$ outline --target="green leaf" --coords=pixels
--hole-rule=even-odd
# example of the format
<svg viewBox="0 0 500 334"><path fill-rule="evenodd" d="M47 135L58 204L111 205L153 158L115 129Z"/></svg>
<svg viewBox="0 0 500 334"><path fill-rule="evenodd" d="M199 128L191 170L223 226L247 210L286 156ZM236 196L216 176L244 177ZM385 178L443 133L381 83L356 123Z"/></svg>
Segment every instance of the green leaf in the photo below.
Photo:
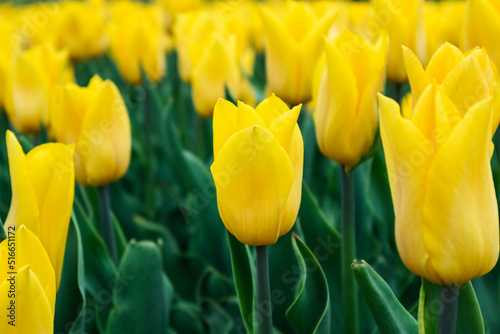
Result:
<svg viewBox="0 0 500 334"><path fill-rule="evenodd" d="M322 333L327 333L330 331L328 323L329 319L328 309L329 305L329 295L326 277L320 265L314 255L301 239L294 234L292 237L292 242L294 251L299 264L301 274L299 284L298 282L296 293L296 299L286 312L286 316L289 322L296 333L306 334L311 333L319 333L318 329L321 325ZM321 324L326 321L327 325Z"/></svg>
<svg viewBox="0 0 500 334"><path fill-rule="evenodd" d="M471 282L469 281L460 287L458 299L457 320L457 334L469 334L467 333L481 334L485 333L484 322L475 292ZM440 306L441 286L422 278L422 284L420 294L418 321L419 331L420 334L437 334L439 322Z"/></svg>
<svg viewBox="0 0 500 334"><path fill-rule="evenodd" d="M0 220L0 243L7 238L6 231L5 233L4 225L1 219Z"/></svg>
<svg viewBox="0 0 500 334"><path fill-rule="evenodd" d="M332 227L328 222L307 184L304 181L303 185L301 206L299 212L300 221L296 223L300 228L304 240L313 252L317 260L324 269L325 274L327 278L330 296L330 300L334 300L334 298L338 298L338 294L341 290L341 255L340 251L341 243L341 237L337 230ZM333 327L341 327L342 313L341 303L330 303L330 315Z"/></svg>
<svg viewBox="0 0 500 334"><path fill-rule="evenodd" d="M207 325L209 334L228 334L234 326L234 323L229 314L224 310L218 304L212 300L206 299L201 302L201 306L202 314L204 321Z"/></svg>
<svg viewBox="0 0 500 334"><path fill-rule="evenodd" d="M354 261L352 267L354 275L361 293L373 316L380 332L385 334L418 333L418 325L416 319L412 317L410 313L403 307L390 288L388 284L375 272L375 270L364 261L359 265Z"/></svg>
<svg viewBox="0 0 500 334"><path fill-rule="evenodd" d="M201 319L200 310L196 305L184 302L181 302L172 307L171 318L171 327L179 333L186 334L204 334L205 332L203 324L200 319Z"/></svg>
<svg viewBox="0 0 500 334"><path fill-rule="evenodd" d="M232 270L233 274L233 279L238 299L241 316L246 329L248 333L254 333L255 329L254 307L255 301L255 270L252 262L252 258L248 246L240 242L227 230L227 236L231 257Z"/></svg>
<svg viewBox="0 0 500 334"><path fill-rule="evenodd" d="M173 292L162 270L162 262L160 250L156 244L150 241L144 241L136 242L132 241L127 247L119 267L113 290L113 308L109 317L107 329L107 334L120 333L166 333L168 328L171 299Z"/></svg>
<svg viewBox="0 0 500 334"><path fill-rule="evenodd" d="M57 293L55 314L54 329L55 333L60 333L83 334L85 330L85 324L87 308L85 289L85 272L81 235L75 215L72 214L71 221L68 232L64 258L60 287Z"/></svg>

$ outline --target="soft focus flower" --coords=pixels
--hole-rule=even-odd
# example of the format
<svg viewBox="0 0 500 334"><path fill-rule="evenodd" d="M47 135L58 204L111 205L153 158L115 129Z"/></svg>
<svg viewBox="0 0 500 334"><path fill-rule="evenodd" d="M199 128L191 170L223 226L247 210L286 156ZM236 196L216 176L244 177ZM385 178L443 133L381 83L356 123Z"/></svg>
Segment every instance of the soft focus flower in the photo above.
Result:
<svg viewBox="0 0 500 334"><path fill-rule="evenodd" d="M494 108L492 126L493 131L497 128L500 121L500 104L497 84L499 75L495 65L489 58L485 49L475 48L464 54L456 47L446 42L439 48L431 59L425 71L415 55L407 48L403 47L405 63L412 91L414 105L415 105L425 89L433 82L443 87L443 90L451 100L462 115L466 113L468 109L477 102L483 99L491 96L495 96L493 103Z"/></svg>
<svg viewBox="0 0 500 334"><path fill-rule="evenodd" d="M54 16L54 20L50 35L55 46L60 49L67 49L71 57L79 59L98 56L102 54L108 45L108 40L106 32L106 25L104 13L104 8L96 6L91 6L88 2L82 1L65 1L61 3L60 13Z"/></svg>
<svg viewBox="0 0 500 334"><path fill-rule="evenodd" d="M96 186L105 185L120 179L124 174L129 166L131 150L131 132L129 116L121 95L113 82L109 80L102 81L100 77L94 76L87 87L79 87L73 84L58 88L54 95L51 117L52 125L51 134L57 141L67 144L76 144L75 153L75 164L76 180L83 185L92 185Z"/></svg>
<svg viewBox="0 0 500 334"><path fill-rule="evenodd" d="M412 112L403 111L403 115L412 115L404 119L396 102L380 95L380 124L396 219L396 238L398 250L406 266L414 273L436 284L459 285L489 272L497 262L499 251L499 224L497 203L490 164L490 156L492 147L490 131L492 118L491 97L474 104L464 115L455 106L442 87L433 84L427 87L418 100Z"/></svg>
<svg viewBox="0 0 500 334"><path fill-rule="evenodd" d="M301 2L291 2L287 4L288 9L283 19L276 13L265 7L260 8L266 36L266 65L267 77L270 90L280 96L287 102L291 104L296 104L309 101L313 95L311 85L316 64L321 54L323 35L327 33L336 15L326 15L318 19L309 4Z"/></svg>
<svg viewBox="0 0 500 334"><path fill-rule="evenodd" d="M74 182L73 147L57 143L44 144L35 148L25 155L13 132L7 131L6 137L12 188L12 200L10 208L5 224L6 231L13 227L17 232L23 224L38 238L45 249L55 271L56 283L58 289L62 269L67 233L72 209L74 194Z"/></svg>
<svg viewBox="0 0 500 334"><path fill-rule="evenodd" d="M217 198L220 216L226 227L240 242L253 246L274 244L280 236L287 233L293 226L297 216L301 199L303 163L303 143L301 133L296 123L301 109L300 105L290 110L285 103L273 95L259 104L255 110L246 104L239 102L237 106L221 98L215 107L214 116L214 162L211 169L217 190Z"/></svg>
<svg viewBox="0 0 500 334"><path fill-rule="evenodd" d="M376 43L372 44L348 30L344 30L333 42L325 39L326 53L326 70L323 75L319 88L315 117L317 139L320 149L326 156L350 169L357 165L373 144L374 139L378 126L377 103L377 93L382 91L387 52L388 38L386 33L381 34Z"/></svg>
<svg viewBox="0 0 500 334"><path fill-rule="evenodd" d="M168 38L164 31L160 8L156 6L139 3L121 1L114 4L113 11L113 19L109 29L111 55L122 75L127 81L133 84L140 84L142 80L141 75L141 68L151 81L156 82L160 81L164 77L166 70L166 63L165 56L168 45Z"/></svg>
<svg viewBox="0 0 500 334"><path fill-rule="evenodd" d="M500 36L500 3L495 0L468 0L466 7L464 21L464 43L465 49L470 49L477 46L486 48L487 52L495 63L497 67L500 66L500 43L498 43L498 36Z"/></svg>
<svg viewBox="0 0 500 334"><path fill-rule="evenodd" d="M4 101L7 114L11 122L17 130L26 133L35 133L39 131L40 123L49 126L48 112L49 98L54 86L74 81L72 70L69 66L67 51L56 51L50 44L42 44L25 51L12 54L10 66L7 71L4 94Z"/></svg>
<svg viewBox="0 0 500 334"><path fill-rule="evenodd" d="M424 61L426 57L425 25L424 20L424 0L409 0L405 1L397 0L374 0L374 21L382 28L387 30L390 37L387 67L387 79L392 82L401 83L405 82L407 78L401 48L402 45L407 47L414 51L420 60Z"/></svg>
<svg viewBox="0 0 500 334"><path fill-rule="evenodd" d="M466 1L448 0L442 1L425 1L425 25L427 44L427 55L426 62L429 62L433 55L443 43L448 42L455 45L463 46L463 20Z"/></svg>

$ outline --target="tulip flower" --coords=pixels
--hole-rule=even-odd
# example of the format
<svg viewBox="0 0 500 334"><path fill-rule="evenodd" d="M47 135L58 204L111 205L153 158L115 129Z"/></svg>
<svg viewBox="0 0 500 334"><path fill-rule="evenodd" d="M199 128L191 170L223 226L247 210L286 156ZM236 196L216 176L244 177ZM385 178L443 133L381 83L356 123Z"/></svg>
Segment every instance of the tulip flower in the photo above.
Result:
<svg viewBox="0 0 500 334"><path fill-rule="evenodd" d="M37 133L40 128L40 122L49 127L48 108L50 95L55 85L73 82L73 78L72 71L69 67L67 51L57 51L47 43L13 55L9 69L7 73L4 94L4 101L7 114L11 122L17 130L26 133Z"/></svg>
<svg viewBox="0 0 500 334"><path fill-rule="evenodd" d="M424 18L424 0L418 0L398 1L390 0L374 0L374 21L382 28L386 29L390 38L388 55L387 70L387 80L401 84L407 80L401 48L402 44L415 52L420 60L426 60L426 42Z"/></svg>
<svg viewBox="0 0 500 334"><path fill-rule="evenodd" d="M13 132L7 131L6 137L12 188L12 200L10 208L5 224L5 230L13 229L18 232L23 224L38 238L45 249L55 271L57 289L59 285L64 256L68 228L72 209L74 194L74 182L73 147L57 143L51 143L38 146L25 155Z"/></svg>
<svg viewBox="0 0 500 334"><path fill-rule="evenodd" d="M109 31L111 56L116 63L123 77L129 82L136 85L141 83L141 68L152 82L158 82L164 77L166 70L165 56L168 43L168 39L163 29L161 22L161 18L160 7L130 2L119 2L114 6L113 19Z"/></svg>
<svg viewBox="0 0 500 334"><path fill-rule="evenodd" d="M443 43L448 42L455 45L463 46L463 20L466 1L461 1L446 0L444 1L425 1L425 25L427 44L426 50L427 52L426 63L428 63L434 54Z"/></svg>
<svg viewBox="0 0 500 334"><path fill-rule="evenodd" d="M312 98L311 87L315 66L321 54L323 35L327 33L336 15L326 15L318 20L309 4L301 2L289 2L290 8L282 21L277 14L262 6L261 12L266 38L266 65L267 77L270 90L280 96L287 102L291 104L297 104L303 102L307 102Z"/></svg>
<svg viewBox="0 0 500 334"><path fill-rule="evenodd" d="M279 98L273 95L262 102L254 109L240 101L237 106L221 98L215 106L213 123L214 133L214 162L211 169L217 190L217 198L220 216L227 229L241 242L249 245L258 246L274 244L280 236L284 235L293 227L300 206L303 168L303 146L302 135L296 122L302 105L297 106L290 110Z"/></svg>
<svg viewBox="0 0 500 334"><path fill-rule="evenodd" d="M74 157L75 161L75 172L76 179L80 184L97 186L106 185L119 179L124 175L129 165L131 150L131 133L130 122L125 104L115 84L109 80L102 81L100 77L94 76L87 87L79 87L73 84L58 88L54 95L51 118L52 123L51 134L56 140L62 143L76 145Z"/></svg>
<svg viewBox="0 0 500 334"><path fill-rule="evenodd" d="M378 122L376 94L382 90L384 81L384 73L386 61L388 40L386 32L382 33L374 45L346 29L333 41L325 40L326 56L326 70L323 75L319 88L315 117L317 139L321 151L329 158L345 166L347 170L354 168L371 148L378 128Z"/></svg>
<svg viewBox="0 0 500 334"><path fill-rule="evenodd" d="M16 231L8 231L14 234L9 233L10 238L5 239L0 245L0 284L10 277L9 272L16 272L20 270L25 266L29 266L31 272L35 274L41 286L46 297L52 313L55 312L56 284L55 273L49 258L44 248L38 238L29 230L23 225ZM9 262L9 256L15 258L15 262Z"/></svg>
<svg viewBox="0 0 500 334"><path fill-rule="evenodd" d="M500 64L500 45L496 37L500 35L500 7L497 0L468 0L466 6L464 20L464 45L467 50L477 46L486 48L492 59L499 68Z"/></svg>
<svg viewBox="0 0 500 334"><path fill-rule="evenodd" d="M499 75L495 65L489 58L485 49L475 48L464 54L456 47L446 42L439 48L431 59L425 71L415 55L407 48L403 47L404 58L407 71L411 86L414 106L426 88L433 82L442 86L444 91L451 100L462 115L474 104L483 99L492 96L496 96L493 102L494 108L492 126L492 136L500 121L500 108L498 96L498 83Z"/></svg>
<svg viewBox="0 0 500 334"><path fill-rule="evenodd" d="M492 148L490 131L492 120L492 97L482 100L475 104L463 114L448 97L443 87L433 84L426 88L418 100L412 112L405 111L401 114L398 103L386 97L379 95L381 136L383 143L396 219L396 239L398 250L405 265L414 273L440 285L459 285L489 272L496 264L499 254L499 223L497 203L490 164ZM401 115L412 115L407 119Z"/></svg>
<svg viewBox="0 0 500 334"><path fill-rule="evenodd" d="M72 58L80 59L88 57L95 57L101 55L108 45L108 40L106 32L106 24L104 14L104 8L93 6L83 1L66 1L61 3L60 12L54 17L54 21L50 36L56 46L60 49L66 48Z"/></svg>

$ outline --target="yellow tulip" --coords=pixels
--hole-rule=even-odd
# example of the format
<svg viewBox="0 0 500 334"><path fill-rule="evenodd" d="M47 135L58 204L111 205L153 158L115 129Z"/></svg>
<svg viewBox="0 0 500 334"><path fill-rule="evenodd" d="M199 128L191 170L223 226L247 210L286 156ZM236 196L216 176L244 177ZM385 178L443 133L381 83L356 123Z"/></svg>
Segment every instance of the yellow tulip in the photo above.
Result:
<svg viewBox="0 0 500 334"><path fill-rule="evenodd" d="M35 133L39 131L40 123L50 126L48 115L48 107L50 95L55 85L67 83L73 81L72 69L69 68L67 51L56 51L53 47L48 44L44 44L20 53L13 54L8 72L6 78L6 86L4 92L4 101L7 114L14 127L20 131L26 133Z"/></svg>
<svg viewBox="0 0 500 334"><path fill-rule="evenodd" d="M387 30L390 38L389 47L387 69L387 80L401 84L407 80L401 48L402 44L417 53L419 59L426 60L426 42L424 16L424 0L374 0L374 22L382 28Z"/></svg>
<svg viewBox="0 0 500 334"><path fill-rule="evenodd" d="M43 289L49 303L52 312L55 312L56 284L55 273L49 258L39 239L23 225L16 231L6 231L10 237L4 240L0 245L0 283L4 281L10 277L10 272L16 272L28 265L30 269L37 277Z"/></svg>
<svg viewBox="0 0 500 334"><path fill-rule="evenodd" d="M125 173L129 165L131 150L131 132L129 116L121 95L113 82L109 80L102 81L100 77L94 76L87 87L79 87L73 84L58 88L54 95L51 117L52 125L51 134L57 141L67 144L76 144L74 155L76 179L80 184L99 186L108 184L121 178Z"/></svg>
<svg viewBox="0 0 500 334"><path fill-rule="evenodd" d="M13 132L7 131L6 137L12 188L12 200L10 208L5 224L5 230L14 229L18 232L23 224L37 236L45 249L55 271L57 288L59 284L63 262L66 239L73 203L74 193L74 182L73 147L55 143L44 144L35 148L25 155Z"/></svg>
<svg viewBox="0 0 500 334"><path fill-rule="evenodd" d="M355 167L372 146L378 127L377 102L377 93L382 91L383 85L388 43L387 33L382 33L375 44L371 44L363 38L345 29L333 42L325 39L326 53L326 68L319 86L315 116L316 132L318 143L321 150L327 157L345 166L348 171Z"/></svg>
<svg viewBox="0 0 500 334"><path fill-rule="evenodd" d="M57 47L61 49L66 48L72 58L82 59L82 58L99 56L103 53L109 42L106 33L106 24L104 14L104 8L93 6L88 2L82 1L66 1L61 3L60 13L54 17L54 21L51 33L51 37Z"/></svg>
<svg viewBox="0 0 500 334"><path fill-rule="evenodd" d="M464 54L456 47L446 42L439 48L431 59L425 71L415 55L407 48L403 47L405 63L412 91L413 101L414 104L418 101L424 90L433 82L442 86L447 95L455 105L463 116L469 108L477 102L483 99L492 96L496 96L493 102L494 106L493 120L492 125L493 135L500 121L500 106L498 96L498 83L499 75L495 65L489 58L485 49L475 48Z"/></svg>
<svg viewBox="0 0 500 334"><path fill-rule="evenodd" d="M487 51L497 66L500 66L500 45L497 38L500 34L500 5L498 1L494 0L468 0L466 6L464 20L464 32L465 30L464 41L465 49L470 49L477 46L486 48Z"/></svg>
<svg viewBox="0 0 500 334"><path fill-rule="evenodd" d="M118 2L113 9L113 19L109 31L111 56L116 63L123 77L129 82L133 84L140 84L142 80L141 75L141 67L149 79L154 82L158 82L164 77L166 70L165 56L168 43L168 38L165 33L162 23L160 9L158 6L148 5L131 2Z"/></svg>
<svg viewBox="0 0 500 334"><path fill-rule="evenodd" d="M291 104L296 104L309 101L312 97L312 80L316 64L321 54L323 35L327 33L335 18L334 14L325 16L319 19L315 15L313 9L305 2L288 2L289 7L283 19L277 14L265 7L260 8L266 37L266 69L268 82L270 90L280 96L287 102Z"/></svg>
<svg viewBox="0 0 500 334"><path fill-rule="evenodd" d="M301 109L301 104L290 110L285 103L273 95L262 102L254 109L240 101L237 106L221 98L215 106L213 125L214 131L214 162L211 168L217 191L217 198L220 216L227 229L241 242L253 246L267 245L275 243L279 237L287 233L293 226L297 216L301 199L303 164L303 142L301 133L296 123Z"/></svg>
<svg viewBox="0 0 500 334"><path fill-rule="evenodd" d="M443 43L448 42L455 45L463 46L463 20L466 2L464 1L444 0L446 1L425 1L425 24L427 44L427 55L426 62L429 62L433 55Z"/></svg>
<svg viewBox="0 0 500 334"><path fill-rule="evenodd" d="M426 88L417 102L412 112L405 111L401 113L397 102L379 95L381 134L386 160L396 219L396 238L398 250L406 266L414 273L436 284L459 285L489 272L496 264L499 254L499 223L497 203L490 164L492 146L490 132L492 117L491 97L474 104L464 115L455 106L442 87L433 84ZM411 115L411 119L405 118L401 115Z"/></svg>
<svg viewBox="0 0 500 334"><path fill-rule="evenodd" d="M5 315L0 323L0 331L3 333L32 333L49 334L54 332L54 314L47 297L44 292L39 280L28 264L18 271L14 276L14 280L4 280L0 285L0 306L6 314L10 314L9 308L13 299L7 297L12 288L11 282L14 281L16 293L15 302L15 322L11 324L7 321L13 321Z"/></svg>

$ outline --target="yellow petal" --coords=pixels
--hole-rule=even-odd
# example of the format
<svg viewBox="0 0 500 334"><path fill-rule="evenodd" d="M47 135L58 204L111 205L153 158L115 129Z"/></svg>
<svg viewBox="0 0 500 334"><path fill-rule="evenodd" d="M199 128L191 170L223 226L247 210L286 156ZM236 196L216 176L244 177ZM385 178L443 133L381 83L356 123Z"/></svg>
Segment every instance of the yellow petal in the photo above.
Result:
<svg viewBox="0 0 500 334"><path fill-rule="evenodd" d="M287 112L283 114L279 117L271 124L269 128L282 147L284 148L287 153L290 153L290 146L293 134L296 128L298 128L297 122L300 112L302 105L298 105Z"/></svg>
<svg viewBox="0 0 500 334"><path fill-rule="evenodd" d="M426 199L424 207L424 221L423 234L425 247L430 255L425 277L434 283L459 285L489 272L497 262L499 251L499 231L498 208L490 165L489 149L491 120L491 98L477 104L471 109L443 147L436 155L426 182Z"/></svg>
<svg viewBox="0 0 500 334"><path fill-rule="evenodd" d="M284 113L288 112L290 110L286 103L284 102L278 97L274 94L268 97L261 102L259 104L255 109L262 119L268 125L272 124L276 119Z"/></svg>
<svg viewBox="0 0 500 334"><path fill-rule="evenodd" d="M427 77L439 84L443 83L448 73L458 64L464 59L462 52L455 46L449 43L444 43L436 52L431 59L427 67L426 71Z"/></svg>
<svg viewBox="0 0 500 334"><path fill-rule="evenodd" d="M412 93L414 104L417 102L421 95L424 91L431 83L420 62L413 52L407 47L403 46L403 51L404 61L406 69L411 86Z"/></svg>
<svg viewBox="0 0 500 334"><path fill-rule="evenodd" d="M403 118L398 105L395 101L379 94L380 118L380 130L385 155L396 219L396 240L399 253L406 266L414 273L421 276L425 274L424 268L428 257L422 241L422 208L425 198L425 178L435 151L432 145L412 122Z"/></svg>
<svg viewBox="0 0 500 334"><path fill-rule="evenodd" d="M53 328L54 314L51 308L50 304L38 279L29 266L25 266L24 268L20 269L14 277L15 287L15 298L9 298L8 296L11 289L11 281L7 280L3 281L0 285L0 307L6 314L10 314L8 310L13 300L15 303L15 327L14 327L7 322L12 320L4 315L0 324L0 332L5 333L12 333L14 328L16 333L29 333L50 334L54 332Z"/></svg>
<svg viewBox="0 0 500 334"><path fill-rule="evenodd" d="M0 282L9 277L8 272L15 272L29 264L31 271L37 276L51 307L53 313L55 310L56 282L55 273L49 258L44 248L37 237L22 224L21 227L16 231L11 243L11 245L15 245L15 267L10 269L7 265L7 258L5 264L5 272L0 273ZM4 252L8 253L9 249L9 239L5 239L0 245L0 247Z"/></svg>
<svg viewBox="0 0 500 334"><path fill-rule="evenodd" d="M213 121L214 159L215 159L222 148L227 141L231 136L237 132L237 125L236 121L238 108L235 105L228 101L223 99L219 99L214 109Z"/></svg>
<svg viewBox="0 0 500 334"><path fill-rule="evenodd" d="M240 242L254 246L274 244L280 235L280 228L285 208L295 176L289 158L284 150L270 132L258 126L254 126L241 131L230 138L217 157L211 168L217 190L217 199L224 214L220 216L224 223Z"/></svg>
<svg viewBox="0 0 500 334"><path fill-rule="evenodd" d="M26 162L29 178L33 188L39 213L40 231L36 234L48 254L56 274L56 281L58 289L63 264L67 233L73 204L74 192L74 178L73 147L57 143L50 143L37 146L26 155ZM28 228L33 225L31 221L18 220L16 224L19 228L22 223Z"/></svg>
<svg viewBox="0 0 500 334"><path fill-rule="evenodd" d="M266 127L266 125L259 115L254 109L242 102L238 102L237 119L237 131L243 130L243 129L257 125L261 127Z"/></svg>

